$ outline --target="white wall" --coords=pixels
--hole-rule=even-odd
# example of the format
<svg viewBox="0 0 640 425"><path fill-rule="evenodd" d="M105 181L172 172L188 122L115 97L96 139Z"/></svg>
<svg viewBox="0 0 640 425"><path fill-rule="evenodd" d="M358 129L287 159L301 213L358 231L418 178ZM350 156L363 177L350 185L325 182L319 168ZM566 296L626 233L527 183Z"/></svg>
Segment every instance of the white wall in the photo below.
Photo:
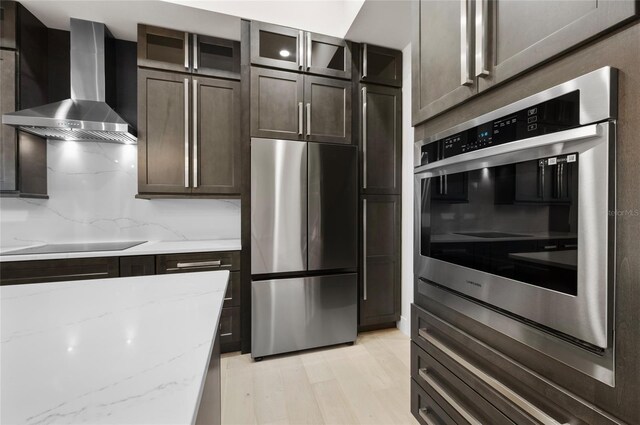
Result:
<svg viewBox="0 0 640 425"><path fill-rule="evenodd" d="M240 200L208 200L204 199L186 200L151 200L135 199L137 188L137 146L104 143L48 141L48 184L50 199L0 198L0 247L4 248L42 242L102 241L125 240L196 240L240 238Z"/></svg>
<svg viewBox="0 0 640 425"><path fill-rule="evenodd" d="M408 44L403 50L402 117L403 147L402 170L402 219L401 242L402 255L401 264L401 289L402 293L401 306L401 318L397 326L405 335L410 335L410 306L413 301L413 152L414 130L411 124L411 44Z"/></svg>

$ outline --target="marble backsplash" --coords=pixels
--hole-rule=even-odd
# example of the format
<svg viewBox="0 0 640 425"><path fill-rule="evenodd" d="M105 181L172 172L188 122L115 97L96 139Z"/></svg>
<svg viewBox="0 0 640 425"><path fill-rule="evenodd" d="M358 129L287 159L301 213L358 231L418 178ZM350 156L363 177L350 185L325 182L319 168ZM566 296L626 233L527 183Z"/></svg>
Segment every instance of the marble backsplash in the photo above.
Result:
<svg viewBox="0 0 640 425"><path fill-rule="evenodd" d="M48 192L51 199L0 198L0 247L5 248L36 243L56 243L124 240L195 240L240 238L240 200L183 199L166 199L152 200L136 199L137 187L137 146L91 142L48 141Z"/></svg>

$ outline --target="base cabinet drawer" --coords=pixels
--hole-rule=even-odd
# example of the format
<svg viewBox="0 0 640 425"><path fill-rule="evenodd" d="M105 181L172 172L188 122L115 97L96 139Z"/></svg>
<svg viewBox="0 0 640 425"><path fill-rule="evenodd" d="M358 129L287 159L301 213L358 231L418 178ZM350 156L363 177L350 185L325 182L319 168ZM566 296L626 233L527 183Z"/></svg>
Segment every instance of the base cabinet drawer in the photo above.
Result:
<svg viewBox="0 0 640 425"><path fill-rule="evenodd" d="M421 386L424 391L448 411L449 416L456 418L456 423L476 425L481 424L504 425L512 425L513 422L462 380L437 361L414 343L411 343L411 373L413 380Z"/></svg>
<svg viewBox="0 0 640 425"><path fill-rule="evenodd" d="M209 253L178 254L158 255L156 259L156 274L163 274L223 270L240 270L240 257L239 252L211 252Z"/></svg>
<svg viewBox="0 0 640 425"><path fill-rule="evenodd" d="M411 412L421 425L457 425L455 421L446 413L444 409L431 398L424 389L413 380L411 382Z"/></svg>
<svg viewBox="0 0 640 425"><path fill-rule="evenodd" d="M240 307L232 307L228 308L223 308L221 313L219 330L220 342L222 345L226 345L236 343L240 341Z"/></svg>
<svg viewBox="0 0 640 425"><path fill-rule="evenodd" d="M0 285L6 285L49 282L94 279L118 277L119 273L118 257L100 257L98 258L87 258L52 260L23 261L15 262L6 262L0 263Z"/></svg>

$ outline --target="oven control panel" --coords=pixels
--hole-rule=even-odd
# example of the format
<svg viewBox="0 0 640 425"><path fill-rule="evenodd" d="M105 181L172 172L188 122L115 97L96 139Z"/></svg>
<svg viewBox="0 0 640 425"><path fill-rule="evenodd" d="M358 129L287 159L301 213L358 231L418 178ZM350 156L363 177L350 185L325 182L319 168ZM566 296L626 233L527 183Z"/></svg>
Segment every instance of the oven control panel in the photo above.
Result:
<svg viewBox="0 0 640 425"><path fill-rule="evenodd" d="M579 125L579 91L577 90L561 96L527 108L503 117L490 121L440 140L422 146L421 165L451 157L502 144L568 129Z"/></svg>

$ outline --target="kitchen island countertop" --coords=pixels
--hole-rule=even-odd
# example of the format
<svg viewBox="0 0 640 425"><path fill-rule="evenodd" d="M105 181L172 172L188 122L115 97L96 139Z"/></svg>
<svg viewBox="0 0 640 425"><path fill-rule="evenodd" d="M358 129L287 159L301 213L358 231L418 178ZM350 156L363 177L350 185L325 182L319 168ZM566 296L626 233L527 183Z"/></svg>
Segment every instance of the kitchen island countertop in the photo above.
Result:
<svg viewBox="0 0 640 425"><path fill-rule="evenodd" d="M165 275L5 286L0 287L1 317L1 423L39 424L64 423L190 424L195 422L229 277L228 270L174 275Z"/></svg>

